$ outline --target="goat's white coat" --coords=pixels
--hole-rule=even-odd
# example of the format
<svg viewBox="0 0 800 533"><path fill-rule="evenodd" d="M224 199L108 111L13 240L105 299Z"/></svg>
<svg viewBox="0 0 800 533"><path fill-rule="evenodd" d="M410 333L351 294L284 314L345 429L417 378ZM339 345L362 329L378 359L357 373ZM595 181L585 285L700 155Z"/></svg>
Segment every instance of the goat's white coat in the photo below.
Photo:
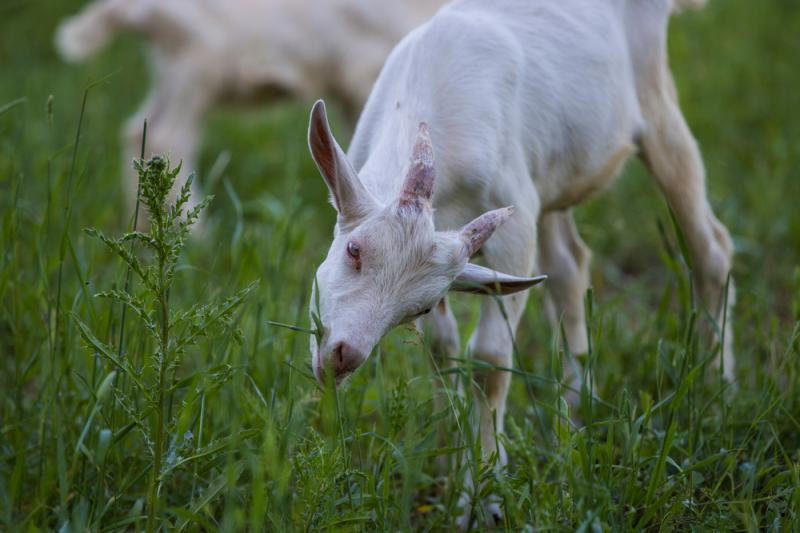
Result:
<svg viewBox="0 0 800 533"><path fill-rule="evenodd" d="M357 126L348 156L375 208L362 222L337 224L336 238L318 277L323 315L345 317L331 322L327 336L360 343L360 351L368 353L387 329L421 302L428 306L428 271L407 258L433 235L431 228L421 232L409 228L434 225L432 213L402 224L385 213L400 193L416 128L421 121L428 122L436 158L435 227L445 232L460 227L482 212L511 204L517 211L482 248L488 264L499 271L527 277L538 267L548 276L549 308L555 324L562 320L572 353L587 351L583 299L588 283L589 252L575 230L569 209L609 183L629 155L639 151L676 215L693 257L699 293L714 316L720 317L722 297L731 262L732 246L726 230L715 218L706 200L704 171L697 146L679 110L666 55L666 30L672 9L693 1L644 0L458 0L439 11L435 17L405 38L391 54L378 79ZM493 300L487 298L468 348L473 357L503 367L512 367L512 341L505 318ZM480 431L484 452L498 451L495 430L501 432L510 373L498 371L479 374ZM455 320L444 302L425 323L440 351L451 355L459 351ZM373 272L356 274L329 266L343 264L344 244L352 237L373 243L377 266ZM504 297L504 306L513 332L524 308L525 293ZM722 345L726 378L733 379L730 320ZM312 347L315 366L330 347ZM366 292L364 287L388 287L391 291ZM452 276L456 269L439 270L437 276Z"/></svg>

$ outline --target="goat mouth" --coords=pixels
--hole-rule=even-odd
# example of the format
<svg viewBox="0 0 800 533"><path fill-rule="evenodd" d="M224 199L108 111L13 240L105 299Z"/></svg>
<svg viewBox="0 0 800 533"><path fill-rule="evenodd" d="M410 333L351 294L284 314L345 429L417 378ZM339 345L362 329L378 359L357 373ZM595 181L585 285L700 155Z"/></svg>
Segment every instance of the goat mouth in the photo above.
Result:
<svg viewBox="0 0 800 533"><path fill-rule="evenodd" d="M334 374L332 368L328 368L322 363L318 362L313 364L313 371L318 383L322 386L326 386L327 378L328 373ZM336 375L334 375L334 384L337 388L356 371L360 365L357 365L351 368L348 368Z"/></svg>
<svg viewBox="0 0 800 533"><path fill-rule="evenodd" d="M352 376L356 369L355 368L346 371L335 377L335 383L337 387L339 386L351 376Z"/></svg>
<svg viewBox="0 0 800 533"><path fill-rule="evenodd" d="M315 370L316 377L318 384L324 387L327 381L325 370L320 367L316 367ZM337 388L352 375L355 371L348 371L334 377L334 384Z"/></svg>

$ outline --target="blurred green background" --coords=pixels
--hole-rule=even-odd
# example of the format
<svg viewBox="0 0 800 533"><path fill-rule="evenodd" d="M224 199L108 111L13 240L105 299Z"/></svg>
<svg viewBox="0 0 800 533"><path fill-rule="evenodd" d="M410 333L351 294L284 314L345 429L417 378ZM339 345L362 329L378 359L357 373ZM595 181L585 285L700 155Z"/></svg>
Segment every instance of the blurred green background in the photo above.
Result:
<svg viewBox="0 0 800 533"><path fill-rule="evenodd" d="M573 529L584 523L624 529L639 524L648 505L660 509L646 527L764 528L797 520L800 425L796 324L800 316L800 67L800 3L793 0L711 0L707 7L672 19L669 50L684 112L706 159L710 203L735 240L737 391L720 391L714 383L698 382L694 404L675 406L679 435L697 435L692 451L682 441L666 446L676 465L665 470L664 492L645 502L631 487L647 482L670 418L655 416L639 428L642 454L635 462L608 441L632 401L639 413L680 385L680 378L660 379L668 362L680 369L680 348L687 322L686 270L659 233L659 222L672 243L675 237L665 205L640 163L632 161L615 185L576 210L579 229L593 253L597 395L609 403L597 414L608 423L574 430L573 446L551 443L555 392L549 382L515 378L508 409L512 474L494 482L507 500L507 528ZM229 338L213 338L185 358L186 375L227 364L228 372L217 381L199 377L193 384L203 390L205 433L195 451L234 434L242 437L197 459L195 470L178 473L163 492L169 510L167 528L186 522L186 528L408 529L445 527L454 516L460 473L437 474L432 456L458 456L437 447L431 426L434 375L414 333L402 328L388 336L381 349L332 404L303 374L308 359L306 335L268 326L267 319L308 326L306 305L314 270L326 253L335 217L305 144L309 102L282 100L271 105L216 110L208 119L197 173L202 187L216 197L208 213L208 234L190 242L171 298L176 307L228 294L256 279L261 284L235 319L245 341L240 347ZM147 448L135 431L120 439L102 467L84 459L76 444L94 403L92 392L109 368L82 345L72 320L65 313L58 340L51 336L65 207L71 201L70 244L63 263L61 305L114 342L118 310L90 295L122 284L125 272L119 261L80 230L91 225L115 236L129 227L120 180L120 128L146 95L149 75L139 38L125 35L83 66L62 64L51 43L57 21L81 8L82 2L7 0L0 4L0 212L2 219L0 282L0 523L7 528L139 527L144 483L131 474L147 468ZM519 332L520 359L527 371L550 377L554 340L542 312L542 291L534 291ZM608 455L596 458L599 465L639 468L638 479L596 478L571 458L582 442L606 442ZM452 298L465 339L476 312L476 297ZM88 92L71 193L68 177L84 89L96 82ZM139 326L129 317L128 352L147 352ZM340 140L349 136L335 100L332 119ZM689 478L678 470L708 458ZM337 424L326 420L337 401L342 406ZM90 446L98 440L98 422L85 437ZM444 424L459 424L459 416L438 413ZM180 394L189 413L200 408Z"/></svg>

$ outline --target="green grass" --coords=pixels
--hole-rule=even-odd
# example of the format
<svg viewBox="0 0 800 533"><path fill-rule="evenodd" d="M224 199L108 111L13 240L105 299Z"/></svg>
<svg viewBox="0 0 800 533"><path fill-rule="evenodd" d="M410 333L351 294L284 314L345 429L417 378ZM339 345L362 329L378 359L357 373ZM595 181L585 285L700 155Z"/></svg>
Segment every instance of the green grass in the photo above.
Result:
<svg viewBox="0 0 800 533"><path fill-rule="evenodd" d="M82 229L91 226L114 238L130 228L120 184L119 127L144 95L147 74L135 40L123 38L86 66L63 66L52 52L51 35L58 18L78 8L78 1L49 3L18 0L0 5L0 462L0 530L144 530L151 508L165 530L398 530L451 528L466 470L503 498L507 530L799 530L800 524L800 176L799 10L795 1L712 0L706 10L684 14L671 25L671 55L684 109L704 152L712 205L735 239L737 385L726 389L706 362L713 352L692 308L688 273L664 204L639 164L632 163L615 186L576 211L581 231L594 252L591 328L597 399L581 406L582 428L563 418L556 380L561 354L542 312L542 290L534 290L518 335L519 350L507 417L509 466L499 474L459 453L476 442L468 421L468 403L455 398L439 411L434 406L437 374L416 332L401 328L389 335L349 385L336 393L316 387L308 370L308 335L269 325L269 320L310 327L307 306L314 269L326 251L335 217L305 146L308 102L285 102L254 111L223 110L210 117L198 177L216 197L208 211L207 238L190 241L178 261L167 299L171 314L220 300L256 281L261 282L219 328L180 355L157 386L157 343L135 312L128 311L121 348L121 304L94 294L126 286L126 263ZM156 454L152 396L163 390L163 461L155 506L147 505ZM477 296L452 298L465 338L476 317ZM226 151L231 159L214 184L207 183L208 172ZM102 350L120 350L125 365L116 367ZM131 293L147 298L141 279L132 276ZM139 247L142 262L156 258Z"/></svg>

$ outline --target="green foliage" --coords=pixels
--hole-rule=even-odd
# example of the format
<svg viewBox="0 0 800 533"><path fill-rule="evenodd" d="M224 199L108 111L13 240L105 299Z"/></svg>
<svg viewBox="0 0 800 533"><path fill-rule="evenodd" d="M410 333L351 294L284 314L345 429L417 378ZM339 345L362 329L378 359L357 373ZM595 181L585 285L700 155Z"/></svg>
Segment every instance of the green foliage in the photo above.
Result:
<svg viewBox="0 0 800 533"><path fill-rule="evenodd" d="M703 150L712 205L735 237L737 300L734 317L738 382L726 387L709 363L716 349L703 314L693 306L688 266L667 210L640 164L632 163L615 187L576 211L579 228L594 252L591 327L594 386L581 391L581 404L570 414L563 401L562 351L543 314L543 290L534 290L519 332L506 422L509 465L500 472L463 451L477 447L469 399L438 383L469 379L486 368L463 353L453 362L434 361L418 334L401 327L390 335L344 389L318 388L309 369L308 336L321 329L311 299L314 272L328 246L334 215L305 143L307 102L287 102L257 110L216 112L209 118L197 181L218 199L205 211L203 236L189 237L185 195L167 196L168 183L185 179L164 160L141 162L143 211L156 216L145 231L130 231L119 150L119 128L145 94L147 79L135 40L125 37L85 66L63 65L51 49L57 19L77 10L79 2L12 2L0 8L0 397L0 530L144 530L151 510L160 529L184 531L451 530L467 475L482 482L475 491L502 498L503 530L749 530L800 530L800 212L794 205L800 196L800 109L797 61L800 10L787 1L711 0L704 10L682 14L671 22L671 57L683 108ZM477 317L478 297L456 296L451 301L466 338Z"/></svg>
<svg viewBox="0 0 800 533"><path fill-rule="evenodd" d="M75 316L81 334L87 345L130 379L133 386L129 391L120 391L119 403L125 407L130 420L142 434L152 457L147 506L147 529L152 532L160 515L158 493L172 471L194 460L209 456L225 448L230 438L224 439L225 446L218 442L210 449L194 449L190 458L175 457L176 450L171 450L164 465L164 435L174 435L181 412L171 419L166 410L166 398L171 397L178 380L177 370L187 349L195 345L198 339L212 333L229 334L240 345L242 341L232 322L233 314L256 284L252 284L229 298L210 304L195 303L181 312L170 309L169 295L175 278L175 272L190 229L210 200L210 196L184 214L184 209L189 201L191 185L194 175L190 175L180 190L174 203L168 202L181 166L170 169L167 159L157 156L147 161L137 160L134 165L139 177L140 197L149 215L149 231L145 233L137 231L126 233L120 238L110 238L93 228L85 232L101 240L138 278L145 290L142 297L118 290L103 291L97 295L115 301L131 310L139 319L150 336L155 349L151 357L139 368L126 358L118 356L111 347L100 341L87 325ZM144 264L133 250L137 242L143 252L151 252L152 260ZM108 448L107 436L102 445L103 456ZM144 399L133 409L134 398ZM111 382L107 378L101 386L107 388Z"/></svg>

